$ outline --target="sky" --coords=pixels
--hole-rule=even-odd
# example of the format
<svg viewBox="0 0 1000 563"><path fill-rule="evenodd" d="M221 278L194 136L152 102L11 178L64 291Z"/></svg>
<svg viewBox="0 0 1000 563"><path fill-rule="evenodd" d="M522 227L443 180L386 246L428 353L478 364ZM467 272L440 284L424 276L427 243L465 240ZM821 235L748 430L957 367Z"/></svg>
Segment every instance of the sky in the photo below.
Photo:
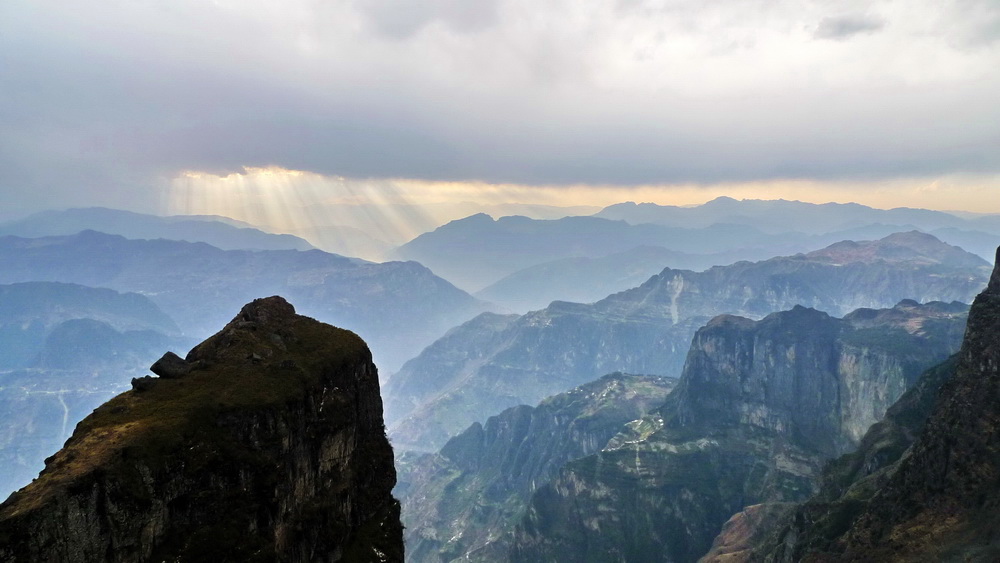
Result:
<svg viewBox="0 0 1000 563"><path fill-rule="evenodd" d="M485 201L598 206L626 200L697 204L717 196L858 202L880 207L906 206L1000 213L1000 2L993 0L930 1L703 0L422 0L281 0L5 0L0 3L0 219L46 208L99 205L155 212L219 212L255 203L293 208L312 203Z"/></svg>

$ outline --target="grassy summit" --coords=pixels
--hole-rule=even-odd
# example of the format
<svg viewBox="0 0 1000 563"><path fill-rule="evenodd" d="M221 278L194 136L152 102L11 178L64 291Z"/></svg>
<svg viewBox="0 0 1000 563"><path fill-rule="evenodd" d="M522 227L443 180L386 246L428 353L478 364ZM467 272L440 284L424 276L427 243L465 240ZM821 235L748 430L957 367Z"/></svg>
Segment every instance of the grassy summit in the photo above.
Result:
<svg viewBox="0 0 1000 563"><path fill-rule="evenodd" d="M324 408L348 405L344 395L331 394L327 398L325 391L348 366L372 358L364 341L353 333L295 314L293 307L278 296L252 301L222 330L190 351L183 363L188 372L179 377L152 378L99 407L80 423L62 450L47 460L46 468L36 480L13 496L0 509L0 520L36 509L52 497L83 487L94 478L113 472L124 488L141 495L143 475L134 468L161 465L165 456L173 457L166 462L179 471L194 473L207 464L253 462L254 451L233 443L219 425L231 413L277 409L290 402L301 401L311 389L324 393Z"/></svg>

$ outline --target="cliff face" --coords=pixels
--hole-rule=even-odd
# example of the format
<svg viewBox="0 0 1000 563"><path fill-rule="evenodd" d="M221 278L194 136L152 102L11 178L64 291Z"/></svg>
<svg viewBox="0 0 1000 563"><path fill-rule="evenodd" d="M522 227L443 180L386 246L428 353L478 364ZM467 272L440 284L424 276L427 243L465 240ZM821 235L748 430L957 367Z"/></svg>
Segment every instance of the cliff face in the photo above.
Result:
<svg viewBox="0 0 1000 563"><path fill-rule="evenodd" d="M677 380L669 378L616 373L547 399L535 407L517 406L489 419L485 424L476 423L449 441L439 453L421 457L401 471L399 490L406 527L407 560L421 562L450 561L502 561L509 546L509 533L523 512L532 492L553 477L566 462L597 452L628 422L640 417L661 404Z"/></svg>
<svg viewBox="0 0 1000 563"><path fill-rule="evenodd" d="M890 310L861 310L840 320L802 306L758 321L724 315L715 319L695 335L680 383L657 413L634 422L599 453L568 463L550 484L537 490L517 531L512 552L513 561L591 561L605 556L622 561L666 560L693 561L706 553L726 520L747 506L764 502L802 501L814 492L822 463L855 447L866 426L877 420L926 367L941 361L957 349L965 306L936 303L922 306L906 300Z"/></svg>
<svg viewBox="0 0 1000 563"><path fill-rule="evenodd" d="M919 435L935 404L941 386L955 374L958 354L926 371L914 386L909 390L888 410L884 419L871 427L856 450L828 463L823 470L820 491L806 502L799 505L762 505L762 509L774 512L782 509L788 513L776 521L752 521L738 531L739 537L731 541L742 545L746 549L726 560L722 554L709 554L704 563L719 561L761 561L789 563L806 560L837 558L843 551L843 537L880 488L884 487L898 467L899 462ZM722 541L725 530L716 541Z"/></svg>
<svg viewBox="0 0 1000 563"><path fill-rule="evenodd" d="M276 296L249 303L224 329L198 346L183 360L169 353L150 368L161 377L133 380L134 390L115 397L81 422L65 447L50 459L40 477L0 505L0 561L159 561L167 560L272 561L402 561L402 536L398 503L390 496L395 480L391 449L384 435L376 369L365 343L354 334L295 314L291 305Z"/></svg>
<svg viewBox="0 0 1000 563"><path fill-rule="evenodd" d="M970 311L966 334L953 376L940 389L937 402L908 455L902 457L851 523L829 548L834 554L812 554L818 558L853 560L912 560L918 557L933 560L994 561L1000 557L1000 544L996 532L1000 519L996 508L1000 503L1000 406L996 398L1000 395L1000 270L998 266L994 271L988 286L976 299Z"/></svg>

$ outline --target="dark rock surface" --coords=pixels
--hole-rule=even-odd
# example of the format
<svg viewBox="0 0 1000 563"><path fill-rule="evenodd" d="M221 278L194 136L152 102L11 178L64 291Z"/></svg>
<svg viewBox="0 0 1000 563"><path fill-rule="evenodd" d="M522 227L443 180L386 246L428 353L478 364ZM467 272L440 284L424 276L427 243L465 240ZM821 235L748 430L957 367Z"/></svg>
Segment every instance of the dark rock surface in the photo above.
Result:
<svg viewBox="0 0 1000 563"><path fill-rule="evenodd" d="M0 505L0 561L315 561L402 561L402 536L398 502L390 496L395 480L391 449L384 435L376 369L366 344L354 334L299 315L282 298L272 297L251 302L221 331L193 349L185 359L195 367L181 379L161 379L142 393L126 392L103 405L81 422L64 448L51 458L39 478Z"/></svg>

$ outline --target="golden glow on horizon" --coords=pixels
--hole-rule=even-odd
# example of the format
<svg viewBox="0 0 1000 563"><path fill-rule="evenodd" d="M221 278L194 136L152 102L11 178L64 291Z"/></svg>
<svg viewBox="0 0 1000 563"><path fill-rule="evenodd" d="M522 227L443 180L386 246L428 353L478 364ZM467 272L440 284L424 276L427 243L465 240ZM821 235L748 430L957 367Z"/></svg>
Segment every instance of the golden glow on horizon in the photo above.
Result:
<svg viewBox="0 0 1000 563"><path fill-rule="evenodd" d="M633 186L539 186L403 179L352 179L274 167L262 168L246 168L241 172L222 175L193 171L182 173L172 181L165 211L176 214L215 214L242 220L278 232L288 232L309 238L315 229L335 225L357 228L390 244L399 244L444 223L481 211L491 213L491 206L510 204L601 207L625 201L650 202L665 205L697 205L723 195L737 199L788 199L815 203L854 202L878 208L907 207L1000 214L1000 176L955 175L935 178L847 182L843 181L787 180L699 185L692 184Z"/></svg>

